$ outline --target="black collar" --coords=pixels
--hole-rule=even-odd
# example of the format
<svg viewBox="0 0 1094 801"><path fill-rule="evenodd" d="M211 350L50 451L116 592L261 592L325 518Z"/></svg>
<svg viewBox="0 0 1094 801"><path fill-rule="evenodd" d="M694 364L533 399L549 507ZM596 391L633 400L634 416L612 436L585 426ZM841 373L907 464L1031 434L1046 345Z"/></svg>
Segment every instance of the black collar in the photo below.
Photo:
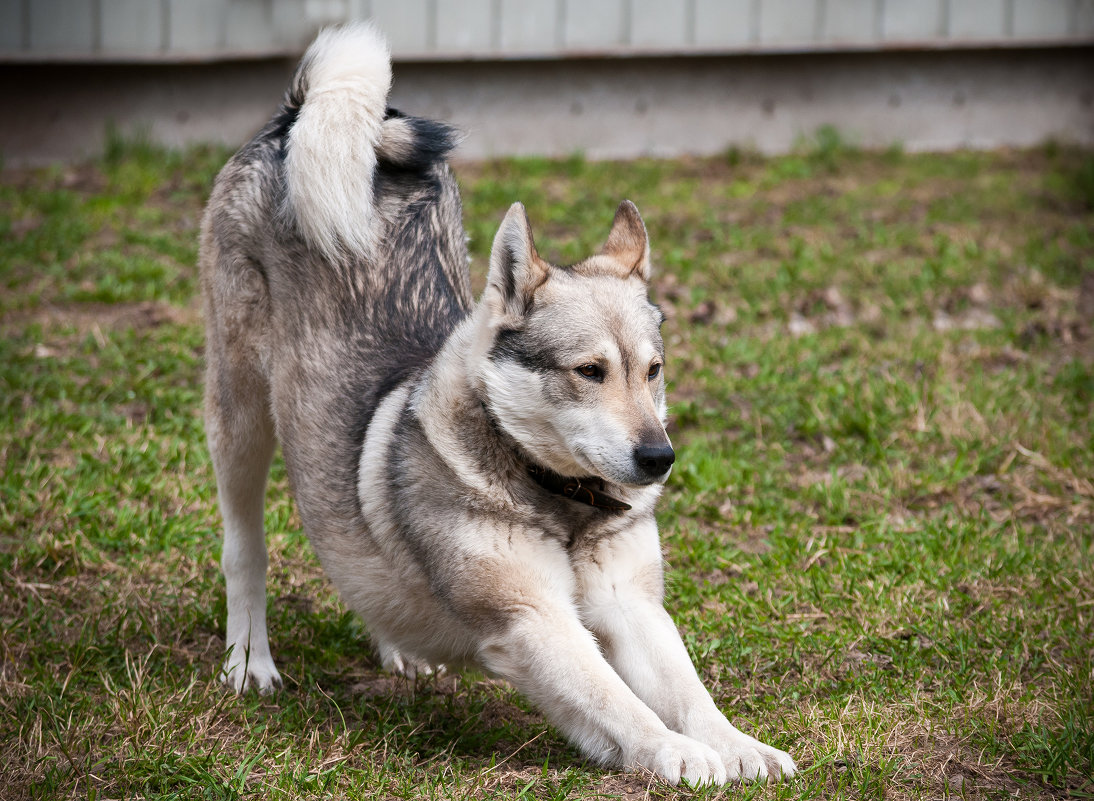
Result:
<svg viewBox="0 0 1094 801"><path fill-rule="evenodd" d="M606 511L621 512L630 510L632 506L604 492L605 482L601 479L593 477L575 478L564 477L538 465L528 464L527 469L529 475L544 489L572 500Z"/></svg>

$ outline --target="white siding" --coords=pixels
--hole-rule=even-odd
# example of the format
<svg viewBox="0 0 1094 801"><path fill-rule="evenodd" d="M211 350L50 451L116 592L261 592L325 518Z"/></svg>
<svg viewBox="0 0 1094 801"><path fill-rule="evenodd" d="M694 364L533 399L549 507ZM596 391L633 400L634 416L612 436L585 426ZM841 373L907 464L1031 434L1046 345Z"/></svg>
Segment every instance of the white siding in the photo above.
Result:
<svg viewBox="0 0 1094 801"><path fill-rule="evenodd" d="M563 33L556 27L560 17L558 0L500 0L499 10L500 16L500 34L499 51L509 54L542 54L555 51Z"/></svg>
<svg viewBox="0 0 1094 801"><path fill-rule="evenodd" d="M1014 0L1014 31L1019 36L1034 38L1064 38L1069 34L1072 12L1076 4L1070 0Z"/></svg>
<svg viewBox="0 0 1094 801"><path fill-rule="evenodd" d="M706 50L746 50L757 41L758 14L755 8L758 4L757 0L696 0L695 11L695 44L698 48Z"/></svg>
<svg viewBox="0 0 1094 801"><path fill-rule="evenodd" d="M630 44L641 50L666 50L670 51L685 50L690 43L689 18L692 4L685 2L663 2L663 0L631 0Z"/></svg>
<svg viewBox="0 0 1094 801"><path fill-rule="evenodd" d="M626 44L628 38L627 19L624 0L563 0L564 18L563 38L567 49L580 51L595 50L605 47L618 48Z"/></svg>
<svg viewBox="0 0 1094 801"><path fill-rule="evenodd" d="M23 3L10 1L6 2L0 1L0 51L17 52L22 49L24 44L23 40L25 13Z"/></svg>
<svg viewBox="0 0 1094 801"><path fill-rule="evenodd" d="M438 3L436 10L436 49L441 52L468 54L491 51L495 45L496 32L492 23L494 16L494 0L464 0L460 3Z"/></svg>
<svg viewBox="0 0 1094 801"><path fill-rule="evenodd" d="M95 7L91 0L35 0L29 7L30 49L46 53L93 51L98 47L96 31L98 21L94 16Z"/></svg>
<svg viewBox="0 0 1094 801"><path fill-rule="evenodd" d="M1094 43L1094 0L0 0L0 60L173 60L296 55L321 26L346 20L372 18L388 37L396 60L482 59L592 55L727 53L943 48L960 48L978 44L1032 46Z"/></svg>
<svg viewBox="0 0 1094 801"><path fill-rule="evenodd" d="M959 41L1000 41L1006 38L1008 23L1008 0L960 0L960 2L952 2L949 7L949 37Z"/></svg>
<svg viewBox="0 0 1094 801"><path fill-rule="evenodd" d="M100 0L101 28L101 45L103 50L120 53L144 53L160 51L163 45L164 21L162 4L145 0Z"/></svg>
<svg viewBox="0 0 1094 801"><path fill-rule="evenodd" d="M905 43L910 45L943 41L947 33L947 17L948 3L944 0L884 0L882 11L882 39L887 42Z"/></svg>
<svg viewBox="0 0 1094 801"><path fill-rule="evenodd" d="M829 0L824 9L821 38L826 43L838 45L869 45L879 40L881 18L878 12L881 6L879 0L840 0L836 3Z"/></svg>
<svg viewBox="0 0 1094 801"><path fill-rule="evenodd" d="M429 0L371 0L371 17L385 34L393 53L420 54L428 52L430 48L433 29L428 15L429 7Z"/></svg>

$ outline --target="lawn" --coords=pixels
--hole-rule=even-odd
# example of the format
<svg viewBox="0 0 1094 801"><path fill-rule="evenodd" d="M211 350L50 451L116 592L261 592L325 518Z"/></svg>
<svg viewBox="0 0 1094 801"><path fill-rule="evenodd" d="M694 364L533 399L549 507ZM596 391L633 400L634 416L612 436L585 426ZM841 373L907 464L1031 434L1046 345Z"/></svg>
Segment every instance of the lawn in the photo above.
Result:
<svg viewBox="0 0 1094 801"><path fill-rule="evenodd" d="M299 527L281 463L275 464L268 502L272 646L287 687L272 697L234 697L216 681L225 613L214 484L201 421L202 330L195 264L201 207L226 153L211 148L180 153L114 140L102 158L83 165L3 172L0 188L0 796L6 798L712 798L1094 798L1094 155L1051 144L1033 151L931 155L857 152L830 130L788 157L767 159L734 150L717 159L612 163L530 160L458 165L478 291L494 229L512 200L526 203L542 253L563 263L599 246L621 197L636 201L650 229L656 272L652 294L666 313L671 430L679 456L659 511L669 575L667 602L714 697L739 726L794 754L803 772L788 784L691 792L638 776L592 769L508 686L471 673L409 682L382 673L364 627L335 597Z"/></svg>

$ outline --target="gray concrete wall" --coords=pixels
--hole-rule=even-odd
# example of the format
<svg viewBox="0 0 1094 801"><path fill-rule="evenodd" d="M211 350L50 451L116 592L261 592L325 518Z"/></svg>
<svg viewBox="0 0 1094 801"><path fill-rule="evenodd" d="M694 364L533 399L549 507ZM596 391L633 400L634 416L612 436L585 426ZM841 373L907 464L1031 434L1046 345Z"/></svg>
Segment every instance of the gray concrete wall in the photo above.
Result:
<svg viewBox="0 0 1094 801"><path fill-rule="evenodd" d="M592 158L627 158L644 155L714 154L734 144L771 153L783 152L824 124L834 125L849 141L872 148L898 143L911 150L1034 145L1050 138L1094 146L1094 49L1075 48L956 51L913 51L670 58L584 59L536 61L397 63L392 103L406 112L454 121L469 133L458 155L468 159L517 154L567 155L579 150ZM238 145L252 135L275 109L293 67L291 59L181 65L0 65L0 89L10 110L0 131L0 150L8 164L37 163L98 153L108 120L128 132L144 130L170 146L209 141Z"/></svg>

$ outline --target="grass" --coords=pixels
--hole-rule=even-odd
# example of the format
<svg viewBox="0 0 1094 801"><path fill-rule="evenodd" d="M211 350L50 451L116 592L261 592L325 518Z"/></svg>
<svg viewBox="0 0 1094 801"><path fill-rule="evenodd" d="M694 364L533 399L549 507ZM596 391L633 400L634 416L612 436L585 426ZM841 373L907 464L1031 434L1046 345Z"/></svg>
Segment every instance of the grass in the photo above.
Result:
<svg viewBox="0 0 1094 801"><path fill-rule="evenodd" d="M735 722L796 756L803 774L790 784L695 792L591 768L509 687L468 673L411 684L382 673L363 625L339 604L300 531L279 462L268 497L272 647L288 687L275 697L231 697L214 679L223 646L224 607L213 480L200 420L202 333L196 293L196 230L206 192L227 154L213 149L180 153L114 140L103 160L81 166L4 172L0 193L0 749L5 798L454 798L919 798L1092 797L1094 768L1094 202L1090 154L1055 145L1032 151L935 155L861 152L827 129L793 155L767 160L734 149L721 159L614 163L528 160L458 166L479 289L494 228L513 199L527 203L542 253L565 263L599 246L619 198L635 199L650 228L658 272L652 293L665 311L674 438L680 456L659 512L670 570L667 602L706 681Z"/></svg>

